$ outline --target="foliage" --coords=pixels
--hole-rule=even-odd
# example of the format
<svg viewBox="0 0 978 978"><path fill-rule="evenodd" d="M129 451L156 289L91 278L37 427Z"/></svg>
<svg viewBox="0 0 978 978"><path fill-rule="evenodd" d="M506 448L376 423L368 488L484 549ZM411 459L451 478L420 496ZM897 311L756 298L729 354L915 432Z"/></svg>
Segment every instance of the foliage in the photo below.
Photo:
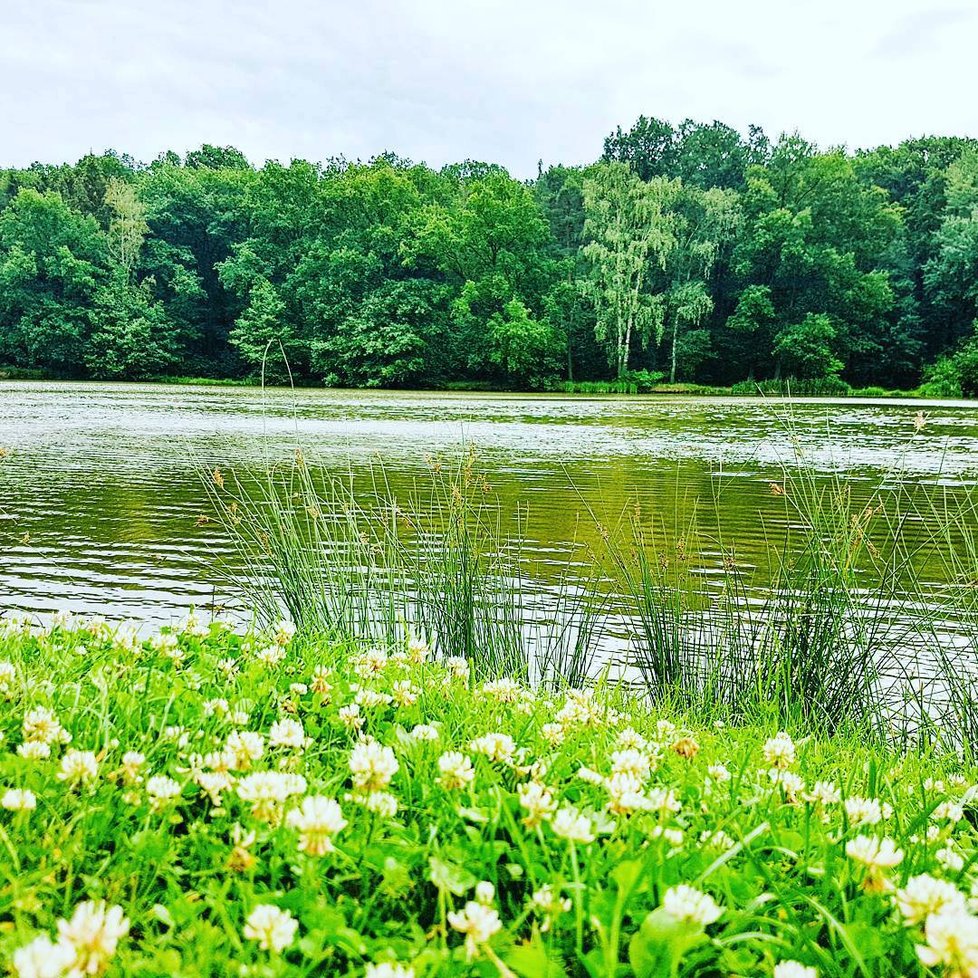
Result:
<svg viewBox="0 0 978 978"><path fill-rule="evenodd" d="M169 151L147 166L114 152L66 163L0 171L0 364L69 377L143 377L162 369L218 378L256 377L269 340L286 351L294 382L365 386L442 386L452 383L485 388L553 388L564 380L602 383L634 368L701 385L836 376L852 386L915 388L928 366L958 358L960 365L933 369L966 373L971 325L978 316L978 142L954 137L929 137L863 151L821 150L794 133L773 143L755 126L744 135L719 122L671 122L646 116L608 136L600 162L587 166L551 166L524 183L497 165L469 160L435 170L388 153L364 163L269 162L256 170L236 148L204 145L184 156ZM265 380L283 382L290 374L275 366ZM119 318L132 308L132 327Z"/></svg>
<svg viewBox="0 0 978 978"><path fill-rule="evenodd" d="M542 695L513 680L484 682L413 635L385 644L331 643L295 636L287 623L244 634L191 618L152 636L94 619L31 627L9 619L0 635L3 698L0 702L0 828L8 856L0 866L0 896L7 924L0 935L0 958L20 975L69 973L225 975L229 973L438 976L489 975L646 978L711 974L921 977L935 973L925 961L974 968L976 922L967 905L975 877L974 771L949 757L888 752L849 736L795 739L766 722L754 727L692 726L682 715L649 708L610 686ZM32 970L27 947L41 955L44 971Z"/></svg>

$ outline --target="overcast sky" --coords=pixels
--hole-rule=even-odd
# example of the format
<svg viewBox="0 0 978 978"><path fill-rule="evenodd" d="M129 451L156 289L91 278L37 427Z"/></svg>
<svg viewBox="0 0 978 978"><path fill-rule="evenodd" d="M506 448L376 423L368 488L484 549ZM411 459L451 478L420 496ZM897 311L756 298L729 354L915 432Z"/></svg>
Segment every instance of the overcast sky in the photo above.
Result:
<svg viewBox="0 0 978 978"><path fill-rule="evenodd" d="M562 0L52 0L0 0L0 166L73 160L90 150L119 149L147 162L168 148L183 152L204 142L236 145L258 164L269 158L365 158L388 149L435 166L466 158L501 162L519 176L534 175L537 161L579 163L597 158L604 136L618 124L627 127L642 113L670 119L721 120L742 130L755 121L773 135L794 128L823 145L867 146L921 134L978 134L978 4L973 0Z"/></svg>

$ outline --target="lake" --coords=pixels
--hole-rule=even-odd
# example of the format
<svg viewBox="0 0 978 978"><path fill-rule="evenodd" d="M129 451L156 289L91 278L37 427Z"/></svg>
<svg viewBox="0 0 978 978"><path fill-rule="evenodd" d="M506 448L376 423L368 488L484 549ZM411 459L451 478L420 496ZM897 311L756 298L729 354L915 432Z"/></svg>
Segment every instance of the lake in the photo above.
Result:
<svg viewBox="0 0 978 978"><path fill-rule="evenodd" d="M0 590L5 608L42 612L61 608L158 623L171 622L192 607L224 603L229 596L210 566L227 547L215 525L199 519L209 513L200 473L214 466L243 473L290 456L298 443L311 462L360 475L380 462L395 491L407 491L433 457L449 460L467 444L475 446L481 466L506 512L523 511L524 550L541 587L573 550L573 541L595 539L594 519L611 525L637 500L650 518L685 522L698 501L704 571L732 552L742 568L762 564L785 524L785 507L770 487L798 454L817 481L841 474L868 493L884 478L947 486L951 494L978 479L978 404L960 402L657 397L611 398L560 396L328 391L120 384L5 382L0 387ZM915 435L914 418L922 410L926 425Z"/></svg>

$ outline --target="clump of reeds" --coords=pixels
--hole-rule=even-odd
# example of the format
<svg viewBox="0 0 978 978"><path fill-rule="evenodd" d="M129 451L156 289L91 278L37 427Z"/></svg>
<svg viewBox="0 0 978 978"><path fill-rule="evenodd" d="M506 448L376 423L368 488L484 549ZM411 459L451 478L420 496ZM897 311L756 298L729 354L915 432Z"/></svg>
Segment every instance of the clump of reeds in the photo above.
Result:
<svg viewBox="0 0 978 978"><path fill-rule="evenodd" d="M465 657L482 677L509 675L553 688L592 682L600 654L621 652L621 634L628 635L627 674L637 676L646 695L663 707L702 717L752 722L767 716L780 724L829 733L845 731L880 740L936 740L965 752L978 742L978 695L973 691L978 648L978 503L973 493L951 499L888 475L857 493L845 477L825 478L800 456L769 489L784 505L783 515L766 526L770 564L750 573L741 568L719 532L704 534L696 517L701 504L677 488L676 499L651 514L630 506L616 527L600 530L601 545L564 567L555 584L542 584L522 546L522 515L504 513L470 450L449 465L431 460L406 499L396 497L379 466L356 482L313 466L298 452L255 477L212 471L206 483L219 517L247 573L240 582L260 617L273 622L284 608L303 631L320 636L391 641L412 633L434 643L440 655ZM950 582L937 592L927 582L935 578Z"/></svg>

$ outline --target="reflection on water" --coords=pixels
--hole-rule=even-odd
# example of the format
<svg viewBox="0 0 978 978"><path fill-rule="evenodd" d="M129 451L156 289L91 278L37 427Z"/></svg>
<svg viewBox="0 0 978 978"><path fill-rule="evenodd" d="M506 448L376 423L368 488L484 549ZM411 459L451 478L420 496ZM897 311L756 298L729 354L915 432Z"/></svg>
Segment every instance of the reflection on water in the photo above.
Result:
<svg viewBox="0 0 978 978"><path fill-rule="evenodd" d="M341 392L315 390L262 392L256 389L7 382L0 385L0 446L9 454L0 461L0 605L28 610L61 608L168 623L191 606L223 600L221 587L206 565L225 545L214 526L198 520L208 509L197 474L201 466L219 465L247 472L288 454L298 441L310 459L364 476L379 460L395 492L407 492L431 455L450 456L471 442L505 510L525 509L525 551L533 560L541 586L577 540L594 537L593 517L612 525L629 502L638 499L644 512L686 522L697 507L700 524L717 553L735 551L740 566L762 564L785 516L769 485L798 450L819 478L843 471L856 487L874 485L887 473L951 488L973 482L978 472L978 413L975 405L953 402L838 401L652 397L609 399L577 397ZM914 438L914 414L923 408L928 421Z"/></svg>

